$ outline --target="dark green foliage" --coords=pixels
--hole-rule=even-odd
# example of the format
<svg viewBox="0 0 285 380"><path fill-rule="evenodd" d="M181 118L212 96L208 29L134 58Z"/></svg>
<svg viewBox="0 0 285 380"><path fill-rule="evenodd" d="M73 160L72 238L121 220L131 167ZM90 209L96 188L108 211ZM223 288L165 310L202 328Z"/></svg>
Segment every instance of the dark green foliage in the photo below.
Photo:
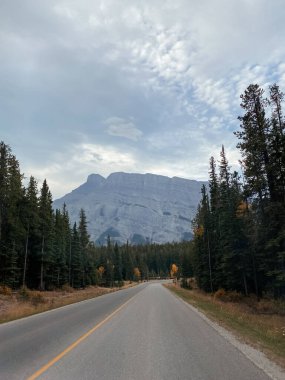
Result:
<svg viewBox="0 0 285 380"><path fill-rule="evenodd" d="M40 246L40 251L38 251L38 256L37 258L40 264L40 270L39 289L43 289L47 288L46 282L51 283L53 279L54 258L53 253L54 245L53 247L54 238L53 240L54 228L54 217L52 207L52 196L48 186L46 180L44 180L41 190L40 194L39 203L39 218Z"/></svg>
<svg viewBox="0 0 285 380"><path fill-rule="evenodd" d="M19 274L18 260L21 250L21 245L24 234L24 230L21 218L20 219L21 209L21 205L24 195L24 191L22 187L22 176L19 168L19 164L14 155L12 155L10 147L1 142L0 145L0 283L15 287L18 285L18 272Z"/></svg>
<svg viewBox="0 0 285 380"><path fill-rule="evenodd" d="M195 273L199 286L208 292L222 288L229 290L235 290L247 294L253 291L259 298L264 291L277 297L285 295L285 147L284 130L285 126L281 107L284 96L277 85L270 86L270 99L265 99L263 90L257 85L250 85L241 97L242 101L241 106L245 112L239 119L241 123L241 130L235 133L239 139L238 147L242 152L243 187L236 172L231 174L225 154L224 147L222 147L218 177L214 158L210 160L209 200L206 191L202 188L202 198L194 224L195 235L194 242L194 251ZM271 117L269 117L269 107L271 107Z"/></svg>
<svg viewBox="0 0 285 380"><path fill-rule="evenodd" d="M75 223L72 230L71 249L71 286L75 288L79 288L83 287L84 283L84 264L82 256L81 245L79 233L77 228L76 223Z"/></svg>
<svg viewBox="0 0 285 380"><path fill-rule="evenodd" d="M115 285L120 286L122 286L123 281L122 268L122 254L118 247L117 243L115 243L114 250L114 277Z"/></svg>

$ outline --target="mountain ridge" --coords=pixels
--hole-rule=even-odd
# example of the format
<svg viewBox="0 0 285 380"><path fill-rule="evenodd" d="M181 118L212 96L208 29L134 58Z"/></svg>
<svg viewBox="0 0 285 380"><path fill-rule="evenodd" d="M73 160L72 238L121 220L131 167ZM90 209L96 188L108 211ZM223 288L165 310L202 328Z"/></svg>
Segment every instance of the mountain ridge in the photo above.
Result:
<svg viewBox="0 0 285 380"><path fill-rule="evenodd" d="M126 243L141 244L150 242L161 243L176 241L188 240L192 237L191 220L195 215L197 206L200 199L200 190L202 185L208 182L185 179L178 177L170 177L148 173L144 174L134 173L116 172L110 174L107 178L95 173L89 175L86 182L59 199L54 201L54 208L61 208L65 202L72 222L77 221L80 209L84 209L89 222L88 229L92 239L98 244L105 244L108 235L120 244Z"/></svg>

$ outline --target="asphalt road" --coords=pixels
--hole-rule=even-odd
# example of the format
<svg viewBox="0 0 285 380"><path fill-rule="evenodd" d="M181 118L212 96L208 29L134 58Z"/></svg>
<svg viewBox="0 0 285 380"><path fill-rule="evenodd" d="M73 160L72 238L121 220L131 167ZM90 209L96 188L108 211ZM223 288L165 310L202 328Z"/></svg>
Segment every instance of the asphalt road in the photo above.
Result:
<svg viewBox="0 0 285 380"><path fill-rule="evenodd" d="M156 379L181 380L269 380L268 376L258 368L230 343L179 299L158 283L149 283L55 310L13 322L0 325L0 380L6 380L35 378L54 380L60 379L77 380L86 379L115 380L152 380Z"/></svg>

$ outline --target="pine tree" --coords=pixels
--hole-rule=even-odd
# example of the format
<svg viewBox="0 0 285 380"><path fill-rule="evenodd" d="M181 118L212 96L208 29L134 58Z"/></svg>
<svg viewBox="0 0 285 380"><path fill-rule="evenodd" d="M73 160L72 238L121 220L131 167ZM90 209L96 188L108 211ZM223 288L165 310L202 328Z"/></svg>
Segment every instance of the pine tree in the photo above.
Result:
<svg viewBox="0 0 285 380"><path fill-rule="evenodd" d="M209 201L205 185L203 185L201 190L202 198L198 208L197 214L193 222L194 235L195 249L194 251L195 255L195 272L197 280L199 287L207 291L213 292L214 288L213 277L213 264L212 247L210 233L211 219L210 212Z"/></svg>
<svg viewBox="0 0 285 380"><path fill-rule="evenodd" d="M267 103L263 96L264 90L257 85L252 84L246 89L244 94L240 96L242 100L241 106L246 112L244 116L238 118L241 122L241 131L234 132L241 141L236 145L240 148L243 158L243 162L245 169L245 174L247 181L246 187L249 195L252 196L257 194L261 203L265 199L263 198L274 197L274 180L270 171L269 155L267 143L267 135L269 126L269 122L266 116L266 112L265 108Z"/></svg>
<svg viewBox="0 0 285 380"><path fill-rule="evenodd" d="M6 273L6 269L8 264L8 249L7 245L8 233L8 224L7 220L8 216L8 201L9 179L9 158L11 154L11 148L2 141L0 144L0 282L6 283L7 279Z"/></svg>
<svg viewBox="0 0 285 380"><path fill-rule="evenodd" d="M6 268L7 284L14 288L18 286L19 282L19 275L20 271L19 264L21 250L25 233L21 218L21 207L24 195L24 190L22 186L22 180L23 176L20 171L19 164L14 155L10 155L8 162L9 166L8 171L8 186L7 203L8 207L7 212L7 226L6 247L8 255L7 262L8 266Z"/></svg>
<svg viewBox="0 0 285 380"><path fill-rule="evenodd" d="M118 286L122 286L123 281L122 272L122 257L121 252L119 248L117 243L115 243L114 248L114 278L115 282Z"/></svg>
<svg viewBox="0 0 285 380"><path fill-rule="evenodd" d="M107 239L106 256L105 263L104 267L106 268L105 274L106 280L106 285L112 287L114 286L114 258L113 245L111 242L110 236L108 235Z"/></svg>
<svg viewBox="0 0 285 380"><path fill-rule="evenodd" d="M25 230L25 245L23 261L23 286L27 285L33 288L37 287L38 283L37 275L38 271L37 260L38 262L37 253L40 243L39 217L38 200L38 190L37 183L34 177L31 175L28 186L25 192L24 201L22 209L22 217L23 223Z"/></svg>
<svg viewBox="0 0 285 380"><path fill-rule="evenodd" d="M130 252L130 247L128 242L128 240L126 244L122 249L122 262L123 268L122 272L123 276L123 279L127 281L132 279L133 269L134 265L131 253Z"/></svg>
<svg viewBox="0 0 285 380"><path fill-rule="evenodd" d="M251 241L250 245L253 253L256 276L255 280L258 296L264 291L273 291L276 296L285 291L285 287L282 282L285 277L284 263L285 259L285 252L284 229L285 222L284 199L284 153L285 149L284 140L284 124L281 105L283 96L276 84L270 87L270 101L263 99L263 90L257 85L250 85L242 97L242 108L246 111L245 115L239 118L241 122L241 132L235 133L241 141L237 145L242 150L245 179L245 195L251 206L252 221L249 229L252 233L249 237ZM273 110L271 119L266 118L266 108L269 104Z"/></svg>
<svg viewBox="0 0 285 380"><path fill-rule="evenodd" d="M69 260L70 260L69 256L71 249L71 239L70 232L68 215L66 210L64 206L62 213L60 210L56 210L55 215L54 235L53 258L52 262L53 264L51 269L53 274L52 282L56 287L60 287L68 282L70 285L69 267L70 265Z"/></svg>
<svg viewBox="0 0 285 380"><path fill-rule="evenodd" d="M282 111L282 103L284 100L284 95L276 84L275 84L270 87L270 98L269 103L272 109L271 126L269 136L269 146L271 169L274 180L274 186L276 199L273 199L282 204L285 204L285 123Z"/></svg>
<svg viewBox="0 0 285 380"><path fill-rule="evenodd" d="M38 252L38 256L40 263L40 277L39 288L42 290L49 287L52 282L53 272L52 273L53 265L53 238L54 218L52 206L52 196L48 186L46 180L44 180L41 190L39 201L39 227L40 235L41 239L40 252Z"/></svg>
<svg viewBox="0 0 285 380"><path fill-rule="evenodd" d="M80 211L79 218L79 224L78 229L80 245L81 253L81 257L83 270L82 275L83 275L82 280L82 285L84 288L88 282L89 284L88 274L91 270L91 264L89 259L88 261L88 253L89 239L90 239L87 228L87 220L85 212L82 208Z"/></svg>
<svg viewBox="0 0 285 380"><path fill-rule="evenodd" d="M84 269L82 257L81 244L79 234L76 223L75 222L72 230L71 251L72 260L71 263L71 286L75 288L79 288L83 286L83 275Z"/></svg>

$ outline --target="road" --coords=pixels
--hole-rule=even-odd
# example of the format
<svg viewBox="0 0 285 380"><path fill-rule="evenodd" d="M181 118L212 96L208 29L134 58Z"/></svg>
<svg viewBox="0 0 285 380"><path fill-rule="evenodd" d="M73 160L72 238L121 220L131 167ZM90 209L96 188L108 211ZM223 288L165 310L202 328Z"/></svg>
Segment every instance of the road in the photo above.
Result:
<svg viewBox="0 0 285 380"><path fill-rule="evenodd" d="M148 283L75 304L20 320L0 325L0 380L24 379L71 380L91 379L110 380L160 380L165 379L176 380L269 380L268 376L259 369L197 314L159 283Z"/></svg>

